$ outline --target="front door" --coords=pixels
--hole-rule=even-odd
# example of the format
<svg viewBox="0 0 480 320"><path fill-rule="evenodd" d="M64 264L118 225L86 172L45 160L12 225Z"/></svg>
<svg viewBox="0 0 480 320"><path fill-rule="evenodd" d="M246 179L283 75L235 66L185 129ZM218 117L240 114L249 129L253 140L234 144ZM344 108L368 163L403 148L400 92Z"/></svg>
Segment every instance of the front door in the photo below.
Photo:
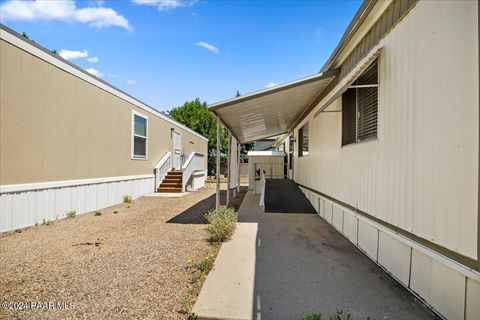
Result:
<svg viewBox="0 0 480 320"><path fill-rule="evenodd" d="M177 170L181 170L181 158L182 154L181 153L182 148L181 141L182 143L181 137L181 133L179 132L173 131L172 140L173 138L173 169Z"/></svg>

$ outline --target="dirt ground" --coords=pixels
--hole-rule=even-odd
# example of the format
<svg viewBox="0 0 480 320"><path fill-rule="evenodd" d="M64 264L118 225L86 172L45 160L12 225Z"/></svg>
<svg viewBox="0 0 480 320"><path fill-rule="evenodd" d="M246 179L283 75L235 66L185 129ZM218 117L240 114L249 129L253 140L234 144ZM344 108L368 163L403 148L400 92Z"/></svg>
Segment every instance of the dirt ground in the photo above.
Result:
<svg viewBox="0 0 480 320"><path fill-rule="evenodd" d="M189 275L186 265L186 260L201 258L209 249L202 214L215 205L215 184L207 184L206 188L179 198L142 197L129 204L121 204L100 210L101 216L92 212L57 221L49 225L41 225L24 230L20 233L5 234L0 237L0 296L2 301L19 302L36 302L38 307L43 303L65 303L69 310L10 310L0 309L0 319L186 319L188 315L179 312L182 308L182 300L187 293ZM233 206L238 208L246 191L244 187L242 194L232 201Z"/></svg>

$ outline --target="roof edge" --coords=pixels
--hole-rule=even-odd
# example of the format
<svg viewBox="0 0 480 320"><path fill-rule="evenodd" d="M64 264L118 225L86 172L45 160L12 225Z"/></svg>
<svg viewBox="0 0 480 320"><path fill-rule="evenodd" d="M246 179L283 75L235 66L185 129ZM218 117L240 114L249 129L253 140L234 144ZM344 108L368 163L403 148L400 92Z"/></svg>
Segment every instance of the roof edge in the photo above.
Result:
<svg viewBox="0 0 480 320"><path fill-rule="evenodd" d="M333 69L320 73L295 80L288 82L269 88L259 90L243 95L229 99L214 103L208 106L208 110L214 112L217 110L231 105L261 97L265 95L271 94L288 89L305 84L313 82L338 75L339 69Z"/></svg>
<svg viewBox="0 0 480 320"><path fill-rule="evenodd" d="M356 33L375 5L377 4L378 0L365 0L357 11L354 17L348 26L337 46L329 57L324 65L319 72L323 72L331 67L336 58L338 57L348 43L353 37Z"/></svg>

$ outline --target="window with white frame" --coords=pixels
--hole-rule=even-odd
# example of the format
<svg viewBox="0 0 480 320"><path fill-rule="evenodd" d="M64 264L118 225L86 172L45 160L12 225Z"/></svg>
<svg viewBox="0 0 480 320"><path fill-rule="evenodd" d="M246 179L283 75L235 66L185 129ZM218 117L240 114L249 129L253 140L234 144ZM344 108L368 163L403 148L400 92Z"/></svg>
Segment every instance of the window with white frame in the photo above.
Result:
<svg viewBox="0 0 480 320"><path fill-rule="evenodd" d="M147 159L147 147L148 117L134 111L132 113L132 159Z"/></svg>
<svg viewBox="0 0 480 320"><path fill-rule="evenodd" d="M378 64L376 60L352 83L342 96L342 145L350 144L377 138L378 95Z"/></svg>
<svg viewBox="0 0 480 320"><path fill-rule="evenodd" d="M308 121L304 126L299 129L299 136L298 151L299 157L306 156L308 155L309 149L309 126Z"/></svg>

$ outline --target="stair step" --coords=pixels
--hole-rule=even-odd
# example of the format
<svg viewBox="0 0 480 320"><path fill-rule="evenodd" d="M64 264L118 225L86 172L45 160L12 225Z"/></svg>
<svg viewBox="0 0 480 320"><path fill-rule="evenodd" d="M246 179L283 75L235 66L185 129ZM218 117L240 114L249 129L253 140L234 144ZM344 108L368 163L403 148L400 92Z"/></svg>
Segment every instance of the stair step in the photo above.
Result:
<svg viewBox="0 0 480 320"><path fill-rule="evenodd" d="M182 186L181 182L167 182L165 181L160 184L160 187L177 187L181 188Z"/></svg>
<svg viewBox="0 0 480 320"><path fill-rule="evenodd" d="M183 172L180 170L171 170L173 171L169 171L162 181L157 189L157 192L178 193L182 193L182 178Z"/></svg>
<svg viewBox="0 0 480 320"><path fill-rule="evenodd" d="M182 188L181 187L177 188L178 187L161 187L157 189L157 192L172 193L180 193L182 192Z"/></svg>
<svg viewBox="0 0 480 320"><path fill-rule="evenodd" d="M164 177L166 178L162 180L164 181L166 180L175 181L182 181L182 177L177 177L179 178L175 177Z"/></svg>

